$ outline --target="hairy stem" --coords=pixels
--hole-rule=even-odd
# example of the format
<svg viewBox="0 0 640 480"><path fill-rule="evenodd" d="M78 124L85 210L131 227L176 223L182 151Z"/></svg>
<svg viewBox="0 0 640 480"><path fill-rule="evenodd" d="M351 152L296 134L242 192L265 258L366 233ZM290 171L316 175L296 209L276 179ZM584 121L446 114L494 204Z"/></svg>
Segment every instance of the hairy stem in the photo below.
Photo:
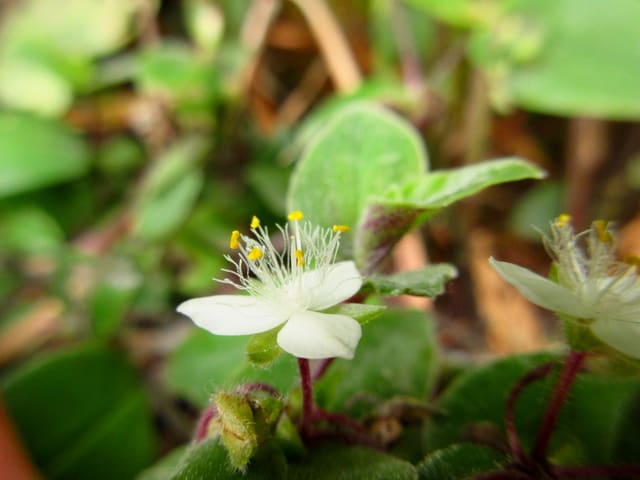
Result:
<svg viewBox="0 0 640 480"><path fill-rule="evenodd" d="M581 352L571 351L565 360L562 371L554 389L553 395L548 405L532 452L532 456L534 460L544 460L553 430L554 430L559 413L572 385L579 370L583 364L586 357L586 352Z"/></svg>
<svg viewBox="0 0 640 480"><path fill-rule="evenodd" d="M509 394L506 405L505 414L505 424L508 443L512 454L519 463L524 464L529 463L529 458L522 447L515 423L515 404L524 389L533 382L541 379L548 375L552 370L554 365L551 361L539 366L521 378L517 384L512 389Z"/></svg>

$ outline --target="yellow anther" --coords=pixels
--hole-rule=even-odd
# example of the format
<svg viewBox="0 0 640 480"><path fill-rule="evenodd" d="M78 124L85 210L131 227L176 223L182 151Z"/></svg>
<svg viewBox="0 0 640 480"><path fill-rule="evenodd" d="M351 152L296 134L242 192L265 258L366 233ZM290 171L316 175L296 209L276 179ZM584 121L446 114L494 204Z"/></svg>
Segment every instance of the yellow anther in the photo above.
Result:
<svg viewBox="0 0 640 480"><path fill-rule="evenodd" d="M250 225L251 228L254 229L260 227L260 221L258 217L254 215L252 218Z"/></svg>
<svg viewBox="0 0 640 480"><path fill-rule="evenodd" d="M349 231L350 230L349 226L345 225L333 225L332 230L335 232L342 232L344 233Z"/></svg>
<svg viewBox="0 0 640 480"><path fill-rule="evenodd" d="M231 236L229 242L229 247L232 249L238 249L239 247L240 232L238 230L234 230L233 232L232 230Z"/></svg>
<svg viewBox="0 0 640 480"><path fill-rule="evenodd" d="M603 243L610 243L614 240L608 229L609 222L604 220L597 220L593 222L593 227L598 235L598 239Z"/></svg>
<svg viewBox="0 0 640 480"><path fill-rule="evenodd" d="M253 261L258 260L264 256L263 252L260 248L256 247L253 247L249 252L247 255L248 259Z"/></svg>
<svg viewBox="0 0 640 480"><path fill-rule="evenodd" d="M304 214L299 210L296 210L288 214L288 219L292 221L296 221L301 220L304 218Z"/></svg>
<svg viewBox="0 0 640 480"><path fill-rule="evenodd" d="M571 222L571 216L567 214L560 214L554 221L555 226L558 227L563 227L565 226Z"/></svg>
<svg viewBox="0 0 640 480"><path fill-rule="evenodd" d="M304 253L303 251L298 249L294 251L294 256L296 257L298 266L304 266L305 262L304 261Z"/></svg>
<svg viewBox="0 0 640 480"><path fill-rule="evenodd" d="M636 271L640 271L640 258L636 255L627 255L623 258L623 262L627 264L636 268Z"/></svg>

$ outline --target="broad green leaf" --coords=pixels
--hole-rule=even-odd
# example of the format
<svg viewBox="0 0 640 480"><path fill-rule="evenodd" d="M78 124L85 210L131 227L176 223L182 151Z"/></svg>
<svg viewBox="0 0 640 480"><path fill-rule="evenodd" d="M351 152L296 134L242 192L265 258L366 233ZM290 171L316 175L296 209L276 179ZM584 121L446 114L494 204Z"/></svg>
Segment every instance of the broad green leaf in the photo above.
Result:
<svg viewBox="0 0 640 480"><path fill-rule="evenodd" d="M455 202L472 195L488 187L502 183L526 179L538 179L544 177L544 172L532 164L517 158L505 158L462 167L457 169L437 171L415 177L397 185L392 186L370 203L359 227L355 241L355 260L365 273L373 271L375 267L390 251L400 238L412 228L422 223L439 211Z"/></svg>
<svg viewBox="0 0 640 480"><path fill-rule="evenodd" d="M494 99L498 105L515 105L539 112L572 116L584 115L608 118L631 119L640 117L640 93L637 87L637 80L640 75L640 31L635 20L640 17L640 4L635 0L619 0L612 4L598 0L516 0L507 3L506 13L480 30L472 37L470 50L472 59L488 73Z"/></svg>
<svg viewBox="0 0 640 480"><path fill-rule="evenodd" d="M51 120L47 120L24 114L10 113L0 113L0 186L0 197L28 191L82 176L89 169L89 155L84 141L61 123Z"/></svg>
<svg viewBox="0 0 640 480"><path fill-rule="evenodd" d="M440 398L437 407L446 413L441 416L434 416L424 427L425 439L429 448L433 450L444 448L462 441L477 440L501 441L504 437L504 419L506 398L518 380L537 366L554 358L546 354L534 354L509 357L468 371L453 381ZM592 464L611 462L618 440L618 431L624 423L629 408L637 399L640 383L635 380L581 373L572 387L568 401L563 405L550 447L550 459L558 464ZM538 431L556 376L552 374L543 380L533 383L527 387L517 401L515 419L518 432L526 451L530 448Z"/></svg>
<svg viewBox="0 0 640 480"><path fill-rule="evenodd" d="M418 311L387 310L374 321L364 327L363 335L353 360L335 360L324 376L316 384L316 397L321 405L330 410L347 410L357 413L369 411L377 405L371 405L371 399L382 401L401 395L406 395L425 400L431 390L435 377L437 365L435 336L431 319ZM363 404L357 400L368 401Z"/></svg>
<svg viewBox="0 0 640 480"><path fill-rule="evenodd" d="M401 185L424 172L427 166L427 158L421 141L413 127L394 114L380 107L366 103L355 103L333 112L326 124L318 131L300 159L292 176L287 201L289 210L302 210L309 219L321 225L345 224L354 229L358 224L363 210L373 197L395 185ZM349 241L350 237L346 235L345 240Z"/></svg>
<svg viewBox="0 0 640 480"><path fill-rule="evenodd" d="M287 468L286 461L282 453L274 446L270 444L263 446L254 459L250 462L246 472L236 471L230 464L226 450L218 440L212 439L193 446L178 449L138 476L136 480L175 480L208 479L241 480L266 480L287 478Z"/></svg>
<svg viewBox="0 0 640 480"><path fill-rule="evenodd" d="M443 293L447 282L457 276L457 270L453 265L447 264L436 264L427 266L418 270L404 272L388 275L372 275L366 279L365 288L371 288L377 295L384 296L410 295L430 297L434 297Z"/></svg>
<svg viewBox="0 0 640 480"><path fill-rule="evenodd" d="M332 314L345 315L355 319L362 325L366 324L371 320L377 317L385 311L386 307L378 305L359 304L353 303L342 303L344 304L339 304L322 312Z"/></svg>
<svg viewBox="0 0 640 480"><path fill-rule="evenodd" d="M288 480L415 480L419 477L414 466L407 462L374 450L362 447L337 444L323 444L314 446L302 461L290 464L288 475Z"/></svg>
<svg viewBox="0 0 640 480"><path fill-rule="evenodd" d="M420 480L457 480L470 479L483 473L501 470L507 462L506 455L492 448L477 444L461 443L434 452L425 458L417 467Z"/></svg>
<svg viewBox="0 0 640 480"><path fill-rule="evenodd" d="M283 355L266 368L253 367L246 358L245 346L248 340L245 336L215 336L206 331L197 329L180 346L169 358L166 374L166 379L171 389L187 398L198 406L203 407L207 404L212 393L219 389L230 389L243 383L255 381L269 383L284 394L297 382L297 365L294 357L290 355Z"/></svg>
<svg viewBox="0 0 640 480"><path fill-rule="evenodd" d="M53 479L83 478L100 479L130 478L151 461L154 448L151 415L135 372L120 354L97 345L88 345L52 354L27 363L3 380L2 389L7 408L36 464L47 477Z"/></svg>

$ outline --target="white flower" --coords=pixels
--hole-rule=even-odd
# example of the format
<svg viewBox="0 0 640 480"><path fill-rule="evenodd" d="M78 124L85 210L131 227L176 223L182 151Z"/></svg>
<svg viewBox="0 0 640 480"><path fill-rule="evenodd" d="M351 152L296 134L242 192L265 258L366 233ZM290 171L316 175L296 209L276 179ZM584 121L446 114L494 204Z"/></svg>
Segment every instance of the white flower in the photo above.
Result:
<svg viewBox="0 0 640 480"><path fill-rule="evenodd" d="M234 231L231 236L230 247L239 251L238 260L225 256L234 266L235 270L224 270L235 276L234 280L221 280L249 293L246 295L220 295L191 299L178 306L177 311L190 317L196 325L218 335L243 335L264 332L284 324L277 334L277 341L281 348L297 357L313 359L335 357L352 358L361 335L361 326L355 319L344 315L321 313L325 310L353 296L362 287L362 278L353 261L335 262L342 232L349 230L346 226L337 225L332 228L322 228L303 221L302 212L294 211L288 217L293 223L293 228L278 226L284 243L281 253L272 245L267 228L261 227L258 218L253 217L251 224L252 237Z"/></svg>
<svg viewBox="0 0 640 480"><path fill-rule="evenodd" d="M514 286L530 301L542 307L563 315L590 329L595 337L619 351L631 357L640 358L640 284L637 280L638 274L635 260L628 263L616 261L613 238L604 221L595 221L589 230L575 236L568 215L560 215L551 226L551 237L544 237L544 243L557 268L557 283L519 266L490 258L490 263L505 280ZM580 244L584 239L586 250Z"/></svg>

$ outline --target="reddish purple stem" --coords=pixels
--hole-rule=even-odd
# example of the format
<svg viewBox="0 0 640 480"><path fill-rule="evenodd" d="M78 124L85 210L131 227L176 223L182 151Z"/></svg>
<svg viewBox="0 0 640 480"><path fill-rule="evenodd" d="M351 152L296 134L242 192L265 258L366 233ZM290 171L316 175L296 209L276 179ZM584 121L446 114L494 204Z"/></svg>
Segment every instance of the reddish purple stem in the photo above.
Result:
<svg viewBox="0 0 640 480"><path fill-rule="evenodd" d="M208 431L209 424L213 418L217 415L217 409L215 405L211 404L204 410L199 419L197 423L195 437L195 441L198 443L202 441L206 438Z"/></svg>
<svg viewBox="0 0 640 480"><path fill-rule="evenodd" d="M301 381L303 407L301 425L301 432L306 435L310 430L313 419L312 417L313 411L313 405L312 382L310 372L309 359L298 358L298 364Z"/></svg>
<svg viewBox="0 0 640 480"><path fill-rule="evenodd" d="M545 414L532 451L533 460L544 461L547 451L551 436L556 424L558 416L577 374L584 362L587 355L586 352L581 352L571 351L565 361L562 371L553 391L553 396L547 407Z"/></svg>
<svg viewBox="0 0 640 480"><path fill-rule="evenodd" d="M524 376L512 389L509 394L506 405L505 420L505 425L508 443L511 451L516 460L523 465L529 463L529 458L522 447L515 423L515 404L524 389L530 384L535 381L542 379L552 371L554 365L551 361L539 366Z"/></svg>

